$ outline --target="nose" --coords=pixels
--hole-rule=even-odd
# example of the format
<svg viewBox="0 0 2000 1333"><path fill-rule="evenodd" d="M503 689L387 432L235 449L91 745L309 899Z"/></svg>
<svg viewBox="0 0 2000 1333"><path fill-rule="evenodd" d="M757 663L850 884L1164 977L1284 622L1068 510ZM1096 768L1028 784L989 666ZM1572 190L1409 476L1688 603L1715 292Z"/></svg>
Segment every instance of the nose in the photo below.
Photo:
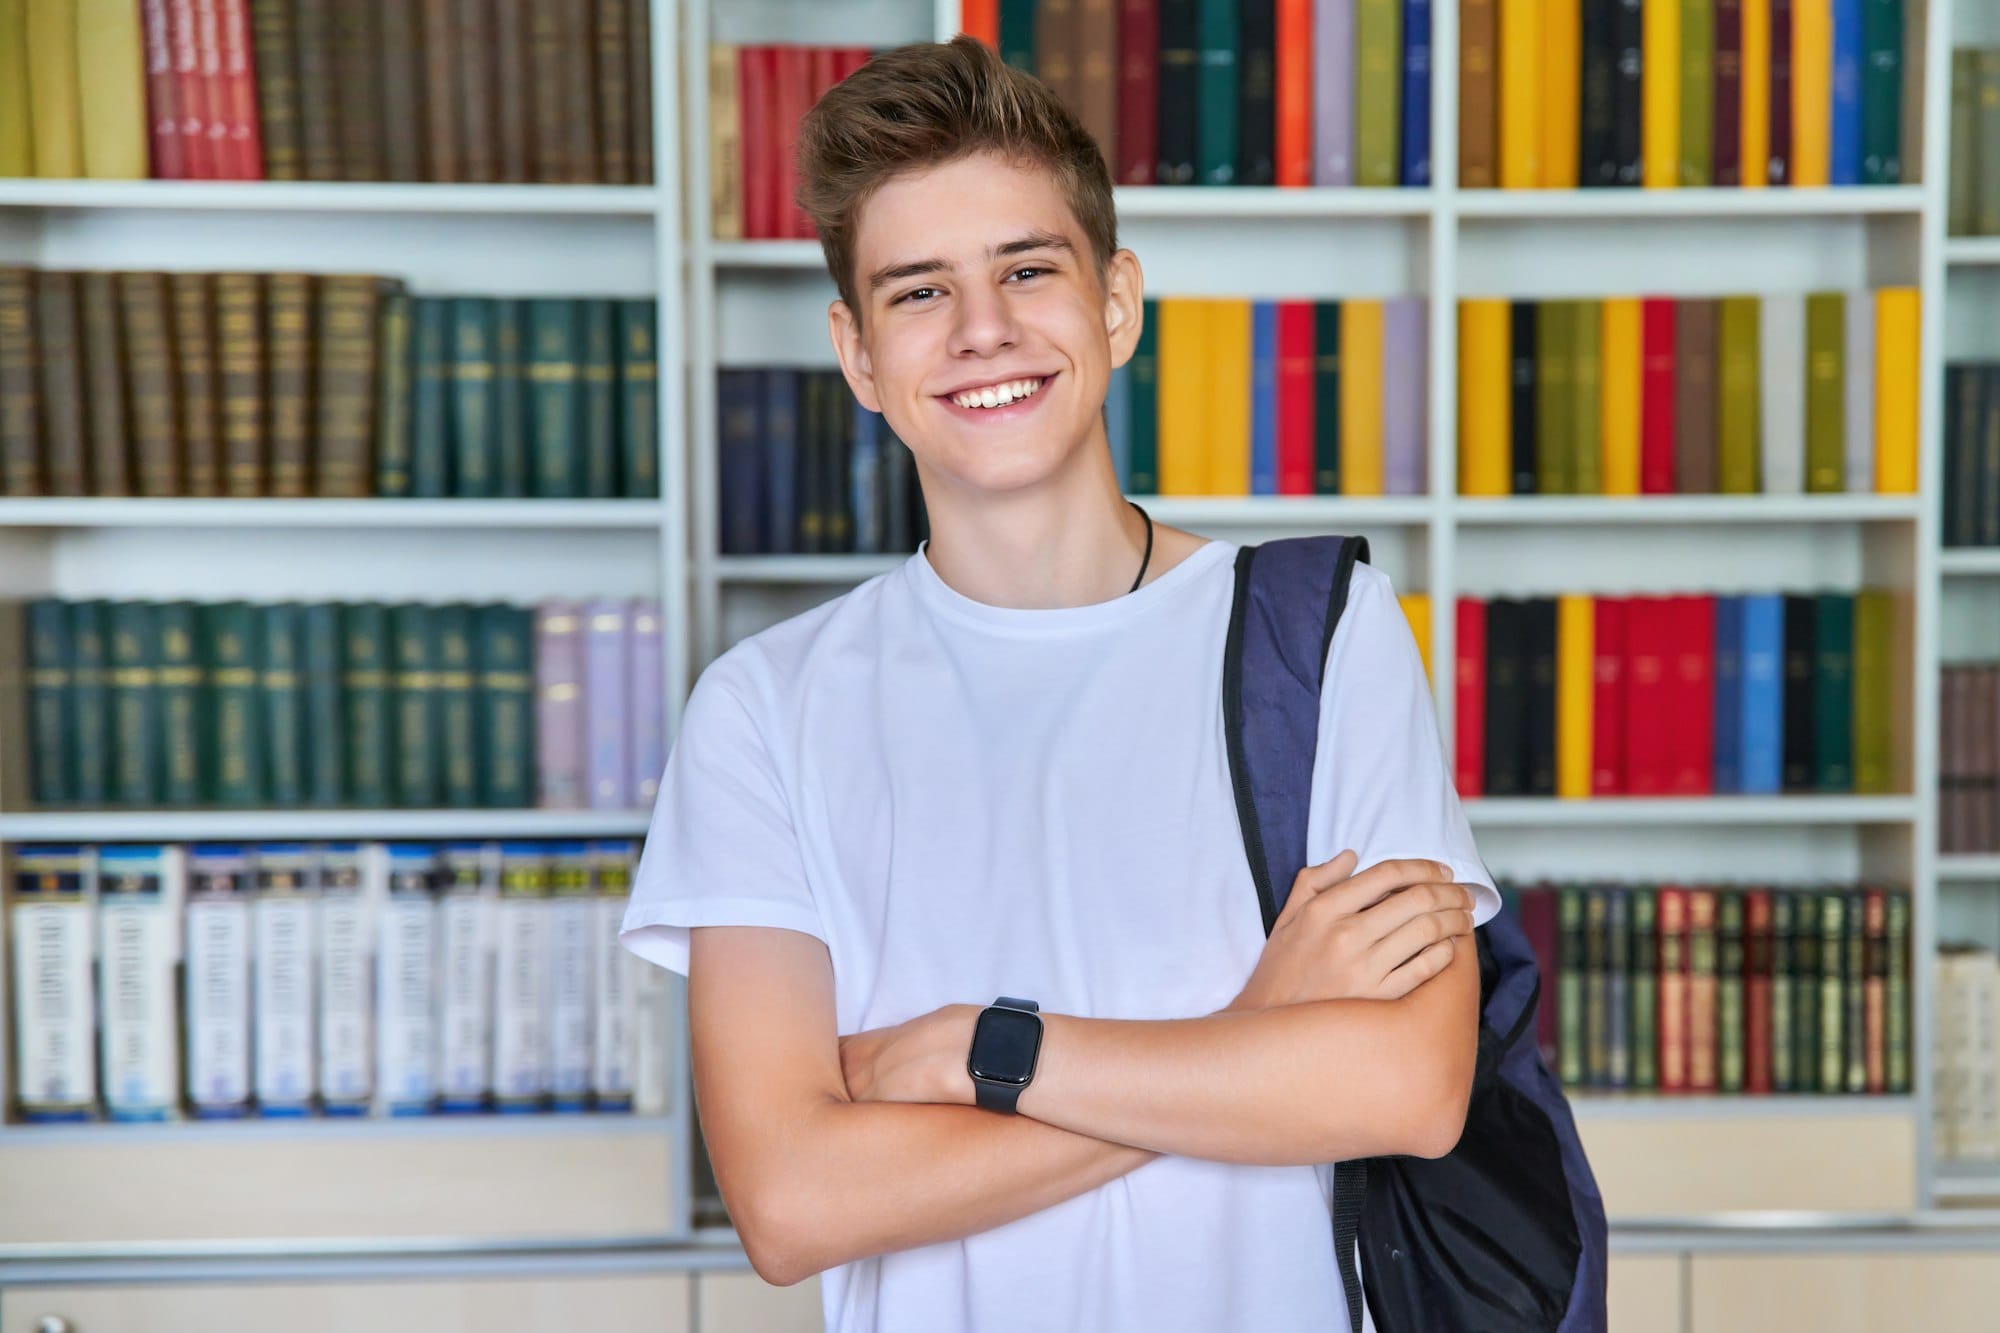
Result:
<svg viewBox="0 0 2000 1333"><path fill-rule="evenodd" d="M989 357L1016 344L1019 332L1013 311L1002 292L974 284L969 286L956 308L957 317L951 333L951 351L954 356L972 356Z"/></svg>

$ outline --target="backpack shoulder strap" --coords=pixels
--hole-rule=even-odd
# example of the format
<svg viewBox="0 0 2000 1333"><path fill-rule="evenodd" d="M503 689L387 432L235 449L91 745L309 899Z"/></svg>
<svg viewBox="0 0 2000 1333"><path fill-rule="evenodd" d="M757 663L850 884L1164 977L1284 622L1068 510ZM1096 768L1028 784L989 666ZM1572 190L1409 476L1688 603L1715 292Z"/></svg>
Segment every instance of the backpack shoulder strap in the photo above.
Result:
<svg viewBox="0 0 2000 1333"><path fill-rule="evenodd" d="M1268 936L1282 910L1294 877L1306 864L1306 834L1326 655L1346 602L1354 562L1369 560L1368 541L1359 535L1278 539L1240 548L1237 558L1235 590L1225 649L1223 692L1226 748L1242 833ZM1352 1333L1362 1333L1363 1296L1356 1261L1356 1243L1367 1174L1361 1160L1335 1163L1333 1241Z"/></svg>

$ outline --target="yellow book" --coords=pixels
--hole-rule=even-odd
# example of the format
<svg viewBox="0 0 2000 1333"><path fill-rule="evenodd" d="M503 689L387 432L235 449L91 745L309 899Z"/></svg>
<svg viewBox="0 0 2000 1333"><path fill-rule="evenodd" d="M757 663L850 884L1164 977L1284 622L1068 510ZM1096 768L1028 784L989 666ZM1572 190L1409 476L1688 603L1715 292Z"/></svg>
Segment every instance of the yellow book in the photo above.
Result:
<svg viewBox="0 0 2000 1333"><path fill-rule="evenodd" d="M1644 188L1652 189L1677 188L1679 177L1680 140L1679 71L1680 63L1680 0L1643 0L1642 37L1646 69L1666 72L1663 77L1642 78L1642 151Z"/></svg>
<svg viewBox="0 0 2000 1333"><path fill-rule="evenodd" d="M26 0L26 26L31 131L37 176L48 178L76 178L82 176L81 128L78 80L78 18L75 0Z"/></svg>
<svg viewBox="0 0 2000 1333"><path fill-rule="evenodd" d="M1556 757L1556 793L1559 798L1586 799L1591 795L1593 746L1592 709L1594 690L1594 598L1587 594L1566 594L1558 597L1556 694L1557 718Z"/></svg>
<svg viewBox="0 0 2000 1333"><path fill-rule="evenodd" d="M718 240L741 240L744 233L739 84L737 47L712 43L709 49L709 154L712 236Z"/></svg>
<svg viewBox="0 0 2000 1333"><path fill-rule="evenodd" d="M1405 615L1417 644L1427 681L1431 679L1431 600L1428 593L1399 593L1398 601Z"/></svg>
<svg viewBox="0 0 2000 1333"><path fill-rule="evenodd" d="M1543 182L1541 107L1543 92L1543 0L1499 0L1499 185L1507 189L1537 189Z"/></svg>
<svg viewBox="0 0 2000 1333"><path fill-rule="evenodd" d="M1581 0L1549 0L1543 14L1544 63L1540 73L1541 113L1540 184L1547 188L1574 189L1578 186L1580 147L1581 29Z"/></svg>
<svg viewBox="0 0 2000 1333"><path fill-rule="evenodd" d="M1511 493L1510 306L1506 299L1464 299L1459 304L1459 493L1470 496L1503 496Z"/></svg>
<svg viewBox="0 0 2000 1333"><path fill-rule="evenodd" d="M26 0L0 0L0 178L34 176L30 115L25 15Z"/></svg>
<svg viewBox="0 0 2000 1333"><path fill-rule="evenodd" d="M1342 495L1378 496L1384 494L1384 449L1382 407L1383 357L1383 303L1376 299L1346 299L1340 304L1340 333L1342 361L1340 388L1340 479Z"/></svg>
<svg viewBox="0 0 2000 1333"><path fill-rule="evenodd" d="M1798 187L1825 187L1830 181L1831 53L1831 0L1795 0L1793 12L1793 42L1792 85L1793 101L1791 183Z"/></svg>
<svg viewBox="0 0 2000 1333"><path fill-rule="evenodd" d="M147 179L150 161L144 44L138 7L125 0L75 0L79 33L85 34L79 48L80 124L83 175L98 179Z"/></svg>
<svg viewBox="0 0 2000 1333"><path fill-rule="evenodd" d="M1603 495L1634 496L1640 493L1642 328L1640 299L1636 298L1606 298L1602 304L1600 343L1602 454Z"/></svg>
<svg viewBox="0 0 2000 1333"><path fill-rule="evenodd" d="M1770 131L1770 0L1741 0L1740 181L1744 187L1765 187L1768 183Z"/></svg>
<svg viewBox="0 0 2000 1333"><path fill-rule="evenodd" d="M1205 494L1238 496L1249 495L1253 336L1252 303L1247 299L1212 299L1208 304L1210 419L1205 451Z"/></svg>
<svg viewBox="0 0 2000 1333"><path fill-rule="evenodd" d="M1164 298L1158 301L1158 494L1188 496L1205 494L1207 482L1205 436L1209 428L1210 393L1206 375L1210 358L1207 342L1207 300L1200 298Z"/></svg>
<svg viewBox="0 0 2000 1333"><path fill-rule="evenodd" d="M1875 387L1875 488L1879 494L1912 494L1918 490L1920 306L1916 287L1889 287L1876 290ZM1847 373L1866 373L1863 368L1850 366Z"/></svg>

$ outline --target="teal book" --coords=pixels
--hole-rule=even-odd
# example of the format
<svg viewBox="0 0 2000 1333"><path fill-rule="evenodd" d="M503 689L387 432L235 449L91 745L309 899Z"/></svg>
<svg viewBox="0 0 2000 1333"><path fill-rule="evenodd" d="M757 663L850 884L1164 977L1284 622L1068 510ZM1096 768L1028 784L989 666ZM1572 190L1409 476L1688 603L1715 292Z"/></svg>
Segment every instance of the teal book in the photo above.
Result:
<svg viewBox="0 0 2000 1333"><path fill-rule="evenodd" d="M193 807L214 801L215 752L212 719L212 694L208 659L205 655L201 607L190 601L180 601L152 607L152 649L159 728L158 765L162 785L159 799L169 806Z"/></svg>
<svg viewBox="0 0 2000 1333"><path fill-rule="evenodd" d="M452 357L451 436L453 443L453 494L459 498L490 498L498 494L494 399L496 383L492 300L479 297L458 297L452 299Z"/></svg>
<svg viewBox="0 0 2000 1333"><path fill-rule="evenodd" d="M1197 128L1196 185L1228 186L1235 183L1238 140L1239 33L1237 0L1197 0Z"/></svg>
<svg viewBox="0 0 2000 1333"><path fill-rule="evenodd" d="M304 803L323 808L342 805L345 787L343 691L341 685L341 608L335 603L312 603L300 607L302 694L302 742L305 771Z"/></svg>
<svg viewBox="0 0 2000 1333"><path fill-rule="evenodd" d="M263 785L265 736L259 715L261 661L258 608L242 601L208 604L201 608L212 705L211 731L214 760L214 800L225 807L250 808L264 804L267 794Z"/></svg>
<svg viewBox="0 0 2000 1333"><path fill-rule="evenodd" d="M144 602L113 602L108 613L112 723L112 801L123 807L157 806L161 798L161 728L157 678L160 647L156 638L154 605Z"/></svg>
<svg viewBox="0 0 2000 1333"><path fill-rule="evenodd" d="M389 291L382 296L378 328L375 425L375 495L386 498L401 498L413 494L411 410L412 402L411 297L400 291Z"/></svg>
<svg viewBox="0 0 2000 1333"><path fill-rule="evenodd" d="M618 391L619 449L623 472L622 495L632 499L654 499L660 496L659 474L657 302L651 299L628 299L617 302L617 334L619 342Z"/></svg>
<svg viewBox="0 0 2000 1333"><path fill-rule="evenodd" d="M104 807L110 796L110 684L105 601L84 600L68 603L72 657L71 682L73 706L69 735L72 746L69 758L73 798L80 806Z"/></svg>
<svg viewBox="0 0 2000 1333"><path fill-rule="evenodd" d="M366 808L390 808L394 803L393 754L396 736L389 617L385 607L377 603L354 603L339 608L342 633L341 674L347 803Z"/></svg>
<svg viewBox="0 0 2000 1333"><path fill-rule="evenodd" d="M531 494L527 438L527 399L524 315L523 301L516 298L494 298L492 302L494 343L493 448L497 495L506 498L522 498Z"/></svg>
<svg viewBox="0 0 2000 1333"><path fill-rule="evenodd" d="M569 298L535 298L528 303L528 373L530 406L532 494L544 498L576 498L580 493L581 471L577 454L582 437L582 412L579 397L579 302Z"/></svg>
<svg viewBox="0 0 2000 1333"><path fill-rule="evenodd" d="M303 628L298 604L282 603L255 608L261 612L260 711L265 768L263 789L270 804L295 809L305 803L306 787Z"/></svg>
<svg viewBox="0 0 2000 1333"><path fill-rule="evenodd" d="M35 600L27 606L31 787L35 803L45 805L72 804L76 798L72 759L74 724L72 625L67 603L53 598Z"/></svg>
<svg viewBox="0 0 2000 1333"><path fill-rule="evenodd" d="M451 303L447 297L413 297L411 334L412 350L410 423L411 445L411 495L418 498L443 498L451 495L452 348Z"/></svg>
<svg viewBox="0 0 2000 1333"><path fill-rule="evenodd" d="M480 804L497 808L528 808L534 804L535 702L533 668L533 611L528 608L497 604L478 607L475 613L475 649L478 673L478 729L483 750Z"/></svg>
<svg viewBox="0 0 2000 1333"><path fill-rule="evenodd" d="M437 727L435 747L442 773L442 804L455 808L470 808L479 805L482 762L475 704L476 674L472 607L461 603L430 608L429 617L433 640L430 650L435 669L433 714Z"/></svg>
<svg viewBox="0 0 2000 1333"><path fill-rule="evenodd" d="M578 372L581 380L582 462L580 493L589 499L614 498L619 494L620 469L617 434L617 332L614 305L606 299L584 299L577 302L580 328Z"/></svg>
<svg viewBox="0 0 2000 1333"><path fill-rule="evenodd" d="M1130 364L1128 418L1129 448L1129 493L1135 495L1153 495L1158 493L1158 338L1159 316L1157 298L1144 301L1141 333Z"/></svg>
<svg viewBox="0 0 2000 1333"><path fill-rule="evenodd" d="M1323 300L1314 303L1314 362L1313 383L1314 405L1314 494L1330 496L1340 494L1341 478L1341 340L1340 336L1341 314L1339 301Z"/></svg>
<svg viewBox="0 0 2000 1333"><path fill-rule="evenodd" d="M406 602L389 607L390 668L394 702L395 734L393 791L396 805L406 809L435 808L440 804L440 758L437 741L443 728L437 719L436 663L431 625L433 607Z"/></svg>

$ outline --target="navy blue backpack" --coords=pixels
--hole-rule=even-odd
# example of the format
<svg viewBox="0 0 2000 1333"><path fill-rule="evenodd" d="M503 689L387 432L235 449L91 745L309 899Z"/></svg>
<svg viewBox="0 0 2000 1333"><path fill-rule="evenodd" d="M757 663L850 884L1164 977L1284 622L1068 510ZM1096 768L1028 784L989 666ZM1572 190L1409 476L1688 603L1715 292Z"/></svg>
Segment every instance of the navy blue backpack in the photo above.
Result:
<svg viewBox="0 0 2000 1333"><path fill-rule="evenodd" d="M1540 986L1534 955L1510 909L1475 931L1481 978L1481 1016L1477 1064L1463 1136L1444 1158L1388 1157L1336 1163L1333 1237L1353 1333L1362 1329L1361 1279L1365 1278L1367 1306L1379 1333L1598 1333L1606 1328L1607 1221L1562 1088L1539 1057L1534 1022ZM1227 753L1245 845L1268 935L1306 858L1307 814L1325 659L1346 599L1354 562L1369 559L1366 538L1327 536L1276 540L1240 548L1224 666L1223 699ZM1353 1264L1358 1235L1360 1275Z"/></svg>

